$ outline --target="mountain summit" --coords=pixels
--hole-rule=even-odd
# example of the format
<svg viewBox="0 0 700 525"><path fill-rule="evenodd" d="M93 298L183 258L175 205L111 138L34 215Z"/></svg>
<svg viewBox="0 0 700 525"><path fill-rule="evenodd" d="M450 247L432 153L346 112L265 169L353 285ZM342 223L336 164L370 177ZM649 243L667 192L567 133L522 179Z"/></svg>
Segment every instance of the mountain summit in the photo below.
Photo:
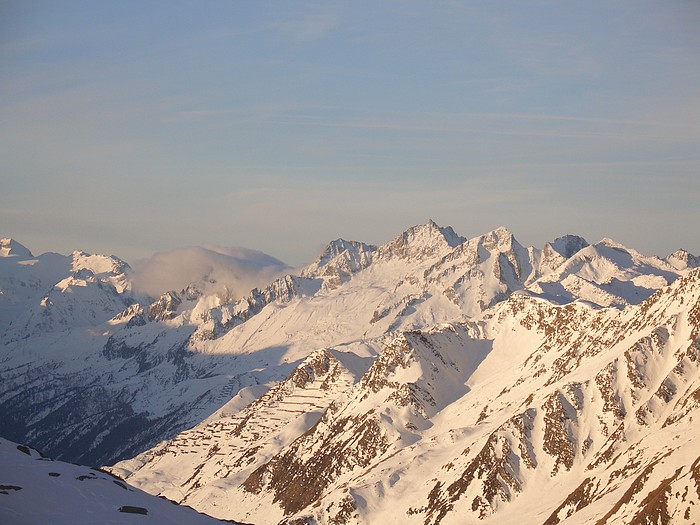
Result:
<svg viewBox="0 0 700 525"><path fill-rule="evenodd" d="M12 238L0 238L0 257L15 257L23 259L29 259L33 257L32 253L25 247Z"/></svg>
<svg viewBox="0 0 700 525"><path fill-rule="evenodd" d="M379 256L388 259L394 257L410 260L420 260L446 253L466 240L466 239L457 235L451 227L442 228L430 219L426 224L411 227L396 238L379 249Z"/></svg>

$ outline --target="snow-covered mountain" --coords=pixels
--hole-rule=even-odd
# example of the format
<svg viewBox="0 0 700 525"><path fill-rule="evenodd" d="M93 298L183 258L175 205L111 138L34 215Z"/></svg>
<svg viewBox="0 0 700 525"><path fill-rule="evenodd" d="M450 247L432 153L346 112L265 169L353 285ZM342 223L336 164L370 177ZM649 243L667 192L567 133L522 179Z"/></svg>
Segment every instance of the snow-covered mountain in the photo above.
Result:
<svg viewBox="0 0 700 525"><path fill-rule="evenodd" d="M676 264L680 259L676 256L671 256L664 261L656 257L647 257L623 246L609 239L604 239L595 245L586 246L575 252L547 275L539 279L529 287L529 291L548 298L553 301L567 303L577 299L584 299L601 306L611 306L620 307L630 304L636 304L647 298L658 289L671 283L678 277L678 271L693 267L691 264Z"/></svg>
<svg viewBox="0 0 700 525"><path fill-rule="evenodd" d="M90 255L78 250L67 256L49 253L35 258L28 249L12 239L1 239L0 244L0 326L4 343L53 332L61 332L71 328L95 326L108 320L133 302L128 275L130 267L115 256Z"/></svg>
<svg viewBox="0 0 700 525"><path fill-rule="evenodd" d="M700 403L700 270L695 270L636 306L625 309L600 309L579 301L562 307L537 297L516 294L474 321L403 333L388 343L376 359L347 349L328 349L315 353L278 386L243 409L222 410L193 429L129 461L118 464L113 470L143 489L172 498L219 517L232 517L257 523L592 523L685 523L700 520L698 483L700 426L694 422Z"/></svg>
<svg viewBox="0 0 700 525"><path fill-rule="evenodd" d="M700 258L696 257L685 250L679 249L665 258L665 261L672 265L675 268L681 270L700 267Z"/></svg>
<svg viewBox="0 0 700 525"><path fill-rule="evenodd" d="M209 270L184 287L151 299L134 289L131 269L116 257L46 254L36 257L15 241L3 240L0 262L0 311L2 318L0 365L0 413L3 437L31 444L54 457L93 465L119 463L114 469L138 486L219 517L258 523L301 520L323 523L414 522L426 523L516 520L524 511L551 523L582 503L557 508L588 477L598 484L586 508L597 509L628 485L603 475L611 463L618 468L634 444L667 432L656 423L632 428L633 416L674 367L682 366L683 330L697 333L695 256L681 250L664 259L646 256L607 239L593 245L569 234L538 248L524 247L503 227L469 240L432 222L412 227L381 247L337 239L308 267L251 290L218 289ZM691 355L667 411L692 410L687 391L696 379ZM611 461L586 469L611 438L623 444ZM639 340L656 337L662 333L649 356L635 346ZM523 502L547 496L549 504L530 508ZM216 256L219 265L233 259L229 251ZM278 264L257 253L254 259L272 267ZM554 447L573 451L556 458ZM216 275L236 274L218 266Z"/></svg>
<svg viewBox="0 0 700 525"><path fill-rule="evenodd" d="M41 523L56 525L73 525L79 523L89 523L93 525L104 525L135 522L147 524L174 525L219 525L223 522L196 512L192 509L148 494L134 488L115 476L104 471L48 459L31 447L14 443L0 438L0 521L6 525L34 525Z"/></svg>

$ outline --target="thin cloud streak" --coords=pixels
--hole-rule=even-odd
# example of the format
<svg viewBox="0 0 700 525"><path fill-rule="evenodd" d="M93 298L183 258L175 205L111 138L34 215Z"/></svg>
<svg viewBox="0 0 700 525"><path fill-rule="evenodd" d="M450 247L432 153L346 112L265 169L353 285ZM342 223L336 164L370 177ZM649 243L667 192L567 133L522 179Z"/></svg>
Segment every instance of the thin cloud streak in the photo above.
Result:
<svg viewBox="0 0 700 525"><path fill-rule="evenodd" d="M308 13L296 18L284 19L277 20L267 25L267 29L271 30L278 33L286 39L290 40L295 43L306 43L323 38L333 31L339 25L340 19L340 15L336 12L326 12L324 13Z"/></svg>
<svg viewBox="0 0 700 525"><path fill-rule="evenodd" d="M320 108L295 108L288 106L277 112L259 113L269 118L305 126L376 130L389 130L405 132L450 133L489 133L497 135L574 138L591 139L595 138L641 140L663 140L692 139L696 133L700 138L700 125L695 118L695 111L685 106L674 115L672 110L643 115L636 118L582 117L574 115L554 114L466 112L458 113L412 112L393 115L389 113L372 117L338 118L332 109L324 108L316 115L296 115L295 110L308 111ZM541 129L517 129L529 124L536 124ZM546 124L571 126L546 129ZM250 112L255 113L254 107Z"/></svg>

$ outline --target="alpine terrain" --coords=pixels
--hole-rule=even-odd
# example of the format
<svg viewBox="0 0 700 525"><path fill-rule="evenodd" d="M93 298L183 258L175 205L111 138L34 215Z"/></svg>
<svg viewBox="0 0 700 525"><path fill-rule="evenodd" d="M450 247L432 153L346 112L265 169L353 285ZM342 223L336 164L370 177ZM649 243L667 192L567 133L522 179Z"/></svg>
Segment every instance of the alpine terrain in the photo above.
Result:
<svg viewBox="0 0 700 525"><path fill-rule="evenodd" d="M700 411L700 271L698 258L681 249L663 259L644 255L607 238L593 244L570 234L536 248L523 246L503 227L469 240L431 221L410 228L382 247L337 239L309 266L253 289L230 290L206 272L182 288L152 298L134 286L134 271L119 258L84 253L35 255L13 239L0 242L0 436L16 443L25 443L56 459L101 467L120 479L90 470L119 491L138 489L218 518L258 524L473 523L596 524L700 523ZM24 486L15 445L3 440L0 486ZM20 490L0 490L0 518L16 512ZM27 448L25 462L38 454Z"/></svg>

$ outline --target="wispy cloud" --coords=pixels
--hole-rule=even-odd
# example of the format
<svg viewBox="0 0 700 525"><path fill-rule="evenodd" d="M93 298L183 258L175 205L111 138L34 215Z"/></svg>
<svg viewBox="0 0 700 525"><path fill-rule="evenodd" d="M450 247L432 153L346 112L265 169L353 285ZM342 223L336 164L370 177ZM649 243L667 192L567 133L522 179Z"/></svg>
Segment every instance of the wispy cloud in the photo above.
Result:
<svg viewBox="0 0 700 525"><path fill-rule="evenodd" d="M612 117L603 117L540 113L468 112L431 112L409 111L398 114L390 112L375 112L371 115L339 118L332 115L298 118L292 113L283 116L288 121L294 121L301 125L354 129L379 130L413 133L474 135L478 136L531 137L569 139L633 141L667 141L697 138L700 133L700 125L694 115L699 112L684 102L676 107L670 106L663 110L652 109L643 115Z"/></svg>
<svg viewBox="0 0 700 525"><path fill-rule="evenodd" d="M265 104L257 104L235 107L206 108L182 110L175 111L168 119L171 122L218 121L225 120L228 125L245 124L253 122L262 122L273 119L287 118L289 114L297 109L298 105L293 103L280 102Z"/></svg>
<svg viewBox="0 0 700 525"><path fill-rule="evenodd" d="M282 20L278 19L268 25L269 29L279 34L284 38L295 43L306 43L323 38L331 33L338 25L340 21L340 14L336 11L327 10L324 12L317 12L302 14L298 16Z"/></svg>

